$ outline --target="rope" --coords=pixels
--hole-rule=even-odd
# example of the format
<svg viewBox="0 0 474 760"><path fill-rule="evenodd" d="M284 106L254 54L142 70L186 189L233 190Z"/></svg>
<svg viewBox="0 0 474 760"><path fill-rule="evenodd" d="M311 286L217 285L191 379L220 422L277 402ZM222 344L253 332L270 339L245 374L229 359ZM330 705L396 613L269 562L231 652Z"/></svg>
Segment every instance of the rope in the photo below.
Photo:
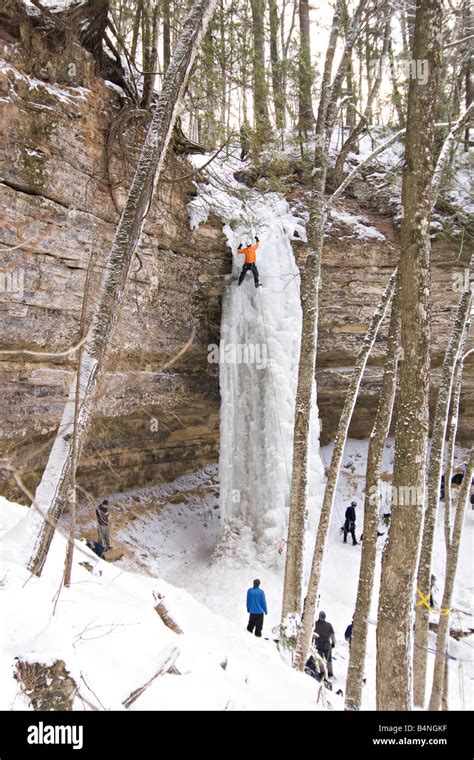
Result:
<svg viewBox="0 0 474 760"><path fill-rule="evenodd" d="M452 608L447 608L445 609L432 607L429 602L430 592L425 597L417 586L417 593L420 597L420 601L416 602L416 607L423 605L431 612L439 613L441 615L448 615L452 612Z"/></svg>

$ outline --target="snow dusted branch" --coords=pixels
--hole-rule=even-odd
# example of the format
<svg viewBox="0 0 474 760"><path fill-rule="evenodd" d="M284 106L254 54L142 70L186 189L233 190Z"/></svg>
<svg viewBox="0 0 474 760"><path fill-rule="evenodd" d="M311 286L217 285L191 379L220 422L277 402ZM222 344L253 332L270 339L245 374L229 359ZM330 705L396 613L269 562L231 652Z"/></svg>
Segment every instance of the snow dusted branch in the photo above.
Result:
<svg viewBox="0 0 474 760"><path fill-rule="evenodd" d="M15 350L4 350L0 351L0 356L6 355L10 356L13 355L32 356L46 358L58 358L67 356L76 352L86 343L91 334L91 330L89 330L85 336L75 345L61 352L43 352L23 349Z"/></svg>
<svg viewBox="0 0 474 760"><path fill-rule="evenodd" d="M346 188L350 185L362 168L372 161L372 159L384 151L397 141L401 137L405 134L406 130L404 127L382 143L368 156L362 161L352 170L341 184L335 191L329 199L327 203L329 207L333 206L337 200L341 197Z"/></svg>
<svg viewBox="0 0 474 760"><path fill-rule="evenodd" d="M406 133L406 128L402 128L382 143L369 155L360 162L348 175L341 184L334 192L327 202L328 207L333 206L360 171L378 155L383 152L393 144ZM468 110L455 126L445 142L439 158L435 172L439 170L439 182L441 181L442 172L456 135L465 124L468 119L468 115L474 107L473 103ZM434 125L438 128L445 128L450 125L444 122ZM433 197L436 199L439 189L439 183L436 191L433 190ZM447 148L445 147L449 139L449 144ZM465 121L463 117L467 117Z"/></svg>
<svg viewBox="0 0 474 760"><path fill-rule="evenodd" d="M125 708L129 708L153 682L158 677L174 668L175 662L180 653L178 647L172 647L171 649L167 648L165 650L161 662L157 671L144 685L134 690L122 703Z"/></svg>
<svg viewBox="0 0 474 760"><path fill-rule="evenodd" d="M455 143L459 133L471 120L474 115L474 103L472 103L458 121L454 124L445 140L439 155L434 172L432 184L433 206L435 205L438 196L443 173L451 151Z"/></svg>

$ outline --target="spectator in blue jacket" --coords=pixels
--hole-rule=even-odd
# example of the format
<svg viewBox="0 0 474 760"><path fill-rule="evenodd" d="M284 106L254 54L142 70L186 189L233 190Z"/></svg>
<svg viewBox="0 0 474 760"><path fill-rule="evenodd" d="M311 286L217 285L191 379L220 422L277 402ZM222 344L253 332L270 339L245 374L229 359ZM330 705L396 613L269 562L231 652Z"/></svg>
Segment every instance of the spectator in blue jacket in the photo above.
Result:
<svg viewBox="0 0 474 760"><path fill-rule="evenodd" d="M255 636L261 637L264 619L264 614L267 614L267 605L264 591L260 587L260 580L256 578L253 582L253 588L248 589L247 594L247 611L250 615L247 630L252 634L255 628Z"/></svg>

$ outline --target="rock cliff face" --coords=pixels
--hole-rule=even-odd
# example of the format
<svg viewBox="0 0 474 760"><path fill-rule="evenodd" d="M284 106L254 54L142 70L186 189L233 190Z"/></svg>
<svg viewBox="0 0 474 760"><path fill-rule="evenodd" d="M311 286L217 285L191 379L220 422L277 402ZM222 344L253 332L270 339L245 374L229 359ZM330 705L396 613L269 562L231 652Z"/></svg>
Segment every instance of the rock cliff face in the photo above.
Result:
<svg viewBox="0 0 474 760"><path fill-rule="evenodd" d="M143 133L142 115L121 111L117 92L89 73L84 86L55 85L32 77L28 61L15 45L5 44L0 72L1 109L4 138L1 143L3 222L1 232L2 260L2 349L26 349L39 352L62 352L77 343L81 336L80 323L84 286L90 271L86 315L90 314ZM141 483L173 480L177 476L217 460L219 399L217 366L207 362L208 345L220 339L220 294L209 287L214 275L230 272L230 256L221 231L222 223L211 219L192 234L188 228L187 203L194 192L189 163L169 152L165 175L146 221L109 361L97 417L79 471L81 486L95 493L125 489ZM0 383L2 398L2 456L13 459L25 474L26 485L34 489L44 466L58 424L74 366L73 354L54 358L29 355L2 357ZM77 78L84 83L84 58L77 60ZM2 487L6 494L18 496L10 481ZM114 151L108 149L113 135Z"/></svg>
<svg viewBox="0 0 474 760"><path fill-rule="evenodd" d="M317 370L318 402L322 425L321 439L324 444L333 440L355 359L378 299L397 263L399 247L398 234L391 219L364 208L362 216L370 228L366 234L354 217L361 216L361 203L349 200L344 203L344 212L332 225L324 248ZM432 416L435 408L441 367L454 320L454 315L464 279L465 266L458 258L459 244L446 241L433 243L432 295L433 303L431 322L432 338L430 405ZM389 323L386 319L372 351L363 378L349 433L351 437L362 438L370 434L377 406ZM474 362L472 354L465 362L460 412L459 441L466 445L472 445L474 424ZM474 342L472 330L467 348L473 348ZM355 226L360 236L354 235Z"/></svg>
<svg viewBox="0 0 474 760"><path fill-rule="evenodd" d="M6 39L0 64L0 97L3 138L0 145L2 207L0 304L3 311L1 349L37 352L64 352L80 340L84 285L89 281L84 309L86 322L95 300L103 268L143 136L143 113L123 110L116 89L95 76L88 54L77 47L77 57L61 79L48 69L41 80L19 43ZM231 263L219 220L211 218L193 233L188 229L187 204L194 191L188 162L169 153L165 174L146 221L111 353L94 426L80 464L80 486L94 494L123 490L151 482L166 482L218 460L219 387L217 366L207 362L208 346L219 342L221 282L214 277L230 271ZM317 378L323 442L332 438L354 359L374 306L396 262L397 237L390 219L364 211L368 223L379 231L355 234L350 217L336 219L325 247ZM74 367L74 354L53 357L30 354L1 356L0 375L2 418L1 455L22 469L26 485L33 490L39 479L55 434ZM457 251L435 248L433 332L433 395L458 296L455 275L463 269L456 261ZM350 434L365 437L375 410L383 357L385 327L367 369ZM473 425L474 383L472 365L466 367L461 426L462 441L469 442ZM20 497L11 480L5 480L0 487L7 497ZM361 214L356 201L346 206L346 213ZM305 256L304 244L298 244L300 260Z"/></svg>

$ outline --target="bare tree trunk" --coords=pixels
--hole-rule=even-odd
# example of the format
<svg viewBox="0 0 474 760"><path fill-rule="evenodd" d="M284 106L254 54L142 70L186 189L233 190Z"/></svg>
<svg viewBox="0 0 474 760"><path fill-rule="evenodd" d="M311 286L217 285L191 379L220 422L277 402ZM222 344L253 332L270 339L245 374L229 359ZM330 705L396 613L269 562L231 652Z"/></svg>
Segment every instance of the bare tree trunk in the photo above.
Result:
<svg viewBox="0 0 474 760"><path fill-rule="evenodd" d="M77 444L79 456L95 407L95 394L110 341L113 334L126 285L130 266L153 195L154 188L160 176L172 131L185 90L194 59L217 0L196 0L185 23L172 61L165 76L163 85L143 147L135 174L113 242L97 309L90 332L83 347L83 359L70 392L56 440L35 496L35 504L41 512L48 511L48 519L43 522L28 567L36 575L40 575L64 504L65 487L69 480L71 464L72 430L76 391L78 385L80 410L77 428Z"/></svg>
<svg viewBox="0 0 474 760"><path fill-rule="evenodd" d="M257 135L257 142L260 144L265 141L268 137L270 129L270 122L268 108L268 88L266 79L265 58L265 33L264 29L265 11L265 0L250 0L252 16L253 38L253 86L255 127Z"/></svg>
<svg viewBox="0 0 474 760"><path fill-rule="evenodd" d="M219 49L219 55L218 55L220 67L220 109L221 113L220 120L220 128L224 127L222 138L225 139L225 127L226 105L226 91L227 87L226 70L226 65L227 61L226 56L226 47L225 18L224 13L225 13L223 0L219 0L219 13L215 15L218 17L219 25L220 40ZM230 61L230 66L232 65Z"/></svg>
<svg viewBox="0 0 474 760"><path fill-rule="evenodd" d="M354 368L336 433L330 467L328 472L327 479L317 532L307 593L304 604L303 622L298 644L295 666L302 670L308 656L313 628L320 580L329 527L342 458L352 414L365 367L379 329L392 298L399 270L395 270L390 278L372 318Z"/></svg>
<svg viewBox="0 0 474 760"><path fill-rule="evenodd" d="M327 212L323 198L325 188L328 160L325 146L325 121L330 89L331 73L340 26L342 0L338 0L334 14L323 74L316 132L315 174L308 228L309 254L301 280L302 326L297 388L295 400L295 413L289 522L282 607L282 630L289 615L300 615L302 602L303 562L305 523L307 512L308 457L311 404L316 355L320 273L320 262Z"/></svg>
<svg viewBox="0 0 474 760"><path fill-rule="evenodd" d="M69 507L70 523L66 552L64 574L64 586L69 589L71 581L72 566L74 553L74 546L76 523L77 494L76 485L77 457L77 430L79 411L79 394L77 386L76 389L74 415L72 435L71 466L70 478L67 493L67 499ZM79 367L82 360L82 350L80 350L79 361Z"/></svg>
<svg viewBox="0 0 474 760"><path fill-rule="evenodd" d="M458 306L452 331L443 364L433 425L428 473L428 500L424 518L421 553L418 568L417 585L418 593L429 598L433 546L437 519L443 462L443 452L449 413L449 407L457 361L465 332L470 319L472 295L469 287L462 293ZM424 604L418 603L416 607L414 642L414 704L422 707L425 699L428 636L429 626L429 608Z"/></svg>
<svg viewBox="0 0 474 760"><path fill-rule="evenodd" d="M402 41L403 53L406 59L409 57L410 51L410 45L408 32L406 12L404 5L401 6L399 14L400 18L400 23L402 35Z"/></svg>
<svg viewBox="0 0 474 760"><path fill-rule="evenodd" d="M275 115L275 121L277 130L283 129L284 121L285 104L282 89L282 79L281 62L278 49L278 29L280 21L278 16L278 12L276 0L268 0L270 27L270 48L273 96Z"/></svg>
<svg viewBox="0 0 474 760"><path fill-rule="evenodd" d="M144 0L144 5L143 12L141 17L142 21L142 68L144 80L143 87L143 92L141 100L141 105L143 108L146 87L147 75L151 67L151 19L152 15L151 4L151 0Z"/></svg>
<svg viewBox="0 0 474 760"><path fill-rule="evenodd" d="M401 95L396 82L395 65L395 61L392 44L390 40L389 47L389 53L391 77L392 93L392 99L397 115L400 128L404 128L406 124L404 108Z"/></svg>
<svg viewBox="0 0 474 760"><path fill-rule="evenodd" d="M331 85L331 72L340 29L343 0L338 0L335 8L325 61L316 128L313 185L310 203L310 216L307 228L309 253L301 280L302 327L297 389L296 394L289 525L282 608L282 637L285 629L285 620L292 615L299 617L301 610L305 523L307 512L307 482L309 434L316 356L321 258L324 238L324 230L328 212L324 197L328 165L328 149L337 111L336 105L331 109L333 102L338 100L349 53L355 41L360 22L360 11L366 0L361 0L352 20L346 40L343 56L334 80Z"/></svg>
<svg viewBox="0 0 474 760"><path fill-rule="evenodd" d="M450 518L452 503L452 494L451 481L454 465L454 450L458 424L461 390L461 381L463 366L462 361L458 361L455 372L454 387L451 401L450 422L447 438L447 446L444 488L444 493L445 501L444 505L445 513L444 526L446 551L448 551L451 540L451 522ZM466 332L464 338L460 351L460 355L462 356L466 338Z"/></svg>
<svg viewBox="0 0 474 760"><path fill-rule="evenodd" d="M425 465L428 435L428 399L430 356L430 255L429 222L431 212L435 118L438 74L441 67L442 0L427 0L417 6L414 42L412 54L414 60L427 60L428 80L422 85L413 77L409 85L405 162L402 185L402 203L404 211L401 228L400 280L402 305L401 342L403 357L400 368L400 384L393 479L393 501L389 534L383 553L377 631L377 710L410 710L412 701L412 642L414 586L419 552L425 488Z"/></svg>
<svg viewBox="0 0 474 760"><path fill-rule="evenodd" d="M350 651L346 686L345 709L350 710L360 710L361 703L371 602L374 584L376 559L377 539L381 499L380 480L383 454L386 440L389 433L396 393L401 318L399 285L397 284L392 303L391 316L384 367L384 371L377 411L369 442L366 473L362 553Z"/></svg>
<svg viewBox="0 0 474 760"><path fill-rule="evenodd" d="M151 22L151 35L149 32L149 52L147 56L148 64L149 68L143 72L144 79L143 84L143 92L141 106L146 109L150 104L153 95L156 76L156 72L158 57L158 39L159 17L159 6L157 0L155 0L152 10L150 9L152 15Z"/></svg>
<svg viewBox="0 0 474 760"><path fill-rule="evenodd" d="M464 54L464 61L463 68L465 91L465 102L466 112L470 107L474 98L474 91L473 68L472 64L473 54L472 39L468 39ZM471 0L464 0L463 7L463 29L466 35L472 37L473 27L473 22L472 5ZM464 151L468 153L470 145L470 129L467 123L464 138Z"/></svg>
<svg viewBox="0 0 474 760"><path fill-rule="evenodd" d="M445 582L441 607L442 611L449 610L452 603L452 597L458 562L464 518L470 494L471 482L474 471L474 449L471 449L470 459L464 475L462 484L459 494L451 543L447 557ZM439 710L443 692L443 678L445 671L445 659L448 654L448 647L450 616L449 612L445 614L440 614L436 644L435 664L431 697L429 705L429 710Z"/></svg>
<svg viewBox="0 0 474 760"><path fill-rule="evenodd" d="M139 0L136 9L134 22L133 26L131 47L130 56L132 61L136 64L136 57L138 41L139 34L141 21L141 15L143 11L143 4L144 0Z"/></svg>
<svg viewBox="0 0 474 760"><path fill-rule="evenodd" d="M292 12L290 26L285 40L285 17L286 1L284 0L281 15L280 31L281 35L282 67L282 92L284 100L284 126L286 126L286 114L288 103L287 97L288 71L288 59L290 46L295 25L297 6L296 0L292 0Z"/></svg>
<svg viewBox="0 0 474 760"><path fill-rule="evenodd" d="M449 660L446 656L445 660L444 669L443 689L442 702L441 708L444 712L448 710L449 682Z"/></svg>
<svg viewBox="0 0 474 760"><path fill-rule="evenodd" d="M171 0L166 0L163 4L163 71L165 74L169 67L171 58L171 34L170 11Z"/></svg>
<svg viewBox="0 0 474 760"><path fill-rule="evenodd" d="M299 69L298 79L299 93L299 129L302 133L306 133L311 130L314 122L314 117L312 105L312 88L313 78L311 60L310 24L309 13L309 0L299 0L299 27L300 31L299 54L299 59L298 63Z"/></svg>

